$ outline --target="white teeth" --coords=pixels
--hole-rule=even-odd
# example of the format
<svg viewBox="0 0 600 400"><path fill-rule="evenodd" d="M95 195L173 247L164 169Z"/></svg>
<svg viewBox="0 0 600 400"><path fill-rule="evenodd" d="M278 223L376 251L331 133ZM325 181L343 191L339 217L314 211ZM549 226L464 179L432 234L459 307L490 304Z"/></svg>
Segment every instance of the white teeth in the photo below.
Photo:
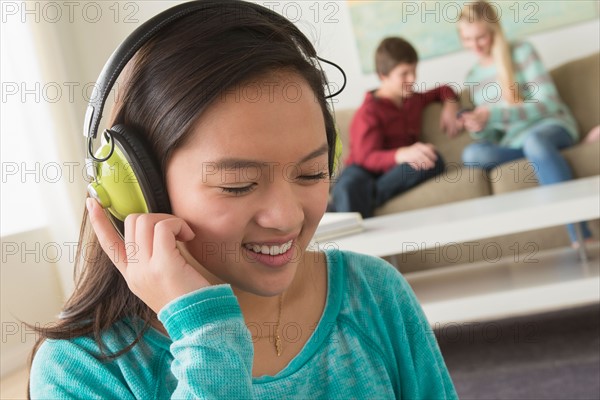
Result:
<svg viewBox="0 0 600 400"><path fill-rule="evenodd" d="M246 244L245 247L249 250L267 255L279 255L287 252L292 246L293 240L290 241L279 246L276 245L272 246L253 244Z"/></svg>

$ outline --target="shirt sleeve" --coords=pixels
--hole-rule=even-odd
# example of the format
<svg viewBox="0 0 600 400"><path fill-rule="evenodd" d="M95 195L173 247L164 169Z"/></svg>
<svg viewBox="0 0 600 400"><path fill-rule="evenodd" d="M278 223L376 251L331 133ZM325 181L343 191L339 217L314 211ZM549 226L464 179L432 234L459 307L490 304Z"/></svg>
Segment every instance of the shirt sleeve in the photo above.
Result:
<svg viewBox="0 0 600 400"><path fill-rule="evenodd" d="M158 314L172 341L170 348L173 358L171 370L177 382L172 399L192 399L253 398L252 381L253 346L250 334L245 325L238 302L229 285L218 285L201 289L178 298L165 306ZM129 386L136 383L126 381L118 364L104 362L96 357L97 348L93 338L82 338L76 342L65 340L46 340L39 348L33 361L30 377L30 393L32 399L136 399Z"/></svg>
<svg viewBox="0 0 600 400"><path fill-rule="evenodd" d="M135 400L134 395L122 381L117 374L113 374L106 365L85 348L68 340L56 340L46 339L36 353L31 366L29 385L31 399L114 399Z"/></svg>
<svg viewBox="0 0 600 400"><path fill-rule="evenodd" d="M172 340L170 349L174 359L171 365L171 370L178 382L172 398L176 399L187 398L212 399L233 398L253 398L252 383L253 346L250 334L245 325L237 299L229 285L218 285L201 289L181 297L166 305L158 314L158 318L163 324Z"/></svg>
<svg viewBox="0 0 600 400"><path fill-rule="evenodd" d="M390 169L396 165L395 158L396 149L384 149L384 137L381 124L371 106L360 108L352 122L350 130L352 159L353 162L374 173L382 173Z"/></svg>
<svg viewBox="0 0 600 400"><path fill-rule="evenodd" d="M495 129L508 130L510 124L524 121L535 122L560 112L562 108L562 102L550 75L546 70L534 48L528 42L522 42L515 50L513 56L516 72L521 74L519 86L520 92L523 102L515 105L507 104L499 104L490 106L490 116L485 131L491 131Z"/></svg>

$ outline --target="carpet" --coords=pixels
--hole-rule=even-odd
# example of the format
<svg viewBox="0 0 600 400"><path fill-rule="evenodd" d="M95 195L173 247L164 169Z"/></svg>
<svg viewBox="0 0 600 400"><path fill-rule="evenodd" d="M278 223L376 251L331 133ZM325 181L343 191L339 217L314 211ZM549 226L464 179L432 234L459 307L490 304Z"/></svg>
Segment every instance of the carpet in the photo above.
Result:
<svg viewBox="0 0 600 400"><path fill-rule="evenodd" d="M538 315L475 323L449 324L434 330L459 396L462 400L473 399L600 399L600 304Z"/></svg>

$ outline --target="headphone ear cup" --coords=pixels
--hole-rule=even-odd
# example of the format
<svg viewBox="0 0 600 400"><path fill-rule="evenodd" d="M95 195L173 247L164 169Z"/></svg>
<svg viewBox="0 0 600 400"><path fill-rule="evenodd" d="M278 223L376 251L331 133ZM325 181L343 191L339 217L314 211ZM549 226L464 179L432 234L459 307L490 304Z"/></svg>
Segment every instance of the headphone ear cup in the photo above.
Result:
<svg viewBox="0 0 600 400"><path fill-rule="evenodd" d="M96 179L87 186L90 196L98 200L102 207L108 210L112 216L111 221L122 234L122 223L128 214L149 212L156 213L171 213L170 204L158 163L152 154L149 147L140 135L123 125L116 125L103 137L109 142L102 145L95 156L108 159L96 165Z"/></svg>
<svg viewBox="0 0 600 400"><path fill-rule="evenodd" d="M138 132L124 125L120 124L111 128L111 132L117 144L119 144L141 189L149 212L156 213L171 213L171 208L170 203L159 165L150 148Z"/></svg>
<svg viewBox="0 0 600 400"><path fill-rule="evenodd" d="M343 145L340 136L339 131L336 127L335 132L335 141L334 145L335 147L333 153L333 165L331 173L336 175L340 164L343 150Z"/></svg>

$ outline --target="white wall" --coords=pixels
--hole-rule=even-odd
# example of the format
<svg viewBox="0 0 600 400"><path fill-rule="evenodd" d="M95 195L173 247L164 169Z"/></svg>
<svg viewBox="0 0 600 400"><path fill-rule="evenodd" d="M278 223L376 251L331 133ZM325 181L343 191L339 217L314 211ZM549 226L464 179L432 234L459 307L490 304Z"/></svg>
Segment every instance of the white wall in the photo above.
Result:
<svg viewBox="0 0 600 400"><path fill-rule="evenodd" d="M359 106L362 101L365 92L378 86L378 80L375 74L366 75L361 72L358 52L353 38L350 14L345 2L340 2L339 23L327 24L322 21L316 25L317 31L321 31L321 37L317 45L317 49L323 57L333 60L344 68L348 77L348 87L340 97L337 107L341 109ZM539 33L528 38L536 48L547 68L552 68L570 60L600 51L600 19L590 21L550 31ZM432 87L437 83L450 82L462 83L466 74L475 61L474 57L466 50L419 62L418 71L419 86ZM309 18L313 15L311 9L305 15ZM435 25L430 28L435 30Z"/></svg>
<svg viewBox="0 0 600 400"><path fill-rule="evenodd" d="M22 233L2 237L2 267L0 271L0 282L1 300L0 307L1 333L0 352L1 356L0 367L0 376L4 376L24 365L33 345L38 337L37 333L27 327L25 323L42 328L55 319L59 312L63 301L63 297L55 263L59 247L51 238L48 230L41 228Z"/></svg>
<svg viewBox="0 0 600 400"><path fill-rule="evenodd" d="M337 98L337 107L342 109L359 106L366 91L378 85L377 77L373 74L366 75L361 72L358 52L354 41L349 9L345 1L326 2L300 1L265 1L256 2L280 12L296 22L298 26L311 38L321 56L337 63L343 67L348 77L346 90ZM154 1L136 2L138 8L122 9L117 24L113 19L115 15L114 9L109 10L110 2L102 6L104 17L96 23L90 23L81 18L76 18L74 23L57 25L63 48L63 57L75 77L82 82L94 82L105 60L124 37L139 24L126 21L125 15L130 15L141 22L158 12L177 2ZM600 19L590 21L537 34L528 38L536 47L547 67L551 68L566 61L600 51ZM437 83L446 82L455 82L460 84L475 59L465 50L420 62L418 70L419 86L432 87ZM334 69L326 68L330 78L337 83L341 83L341 77ZM80 103L78 118L82 119L84 108Z"/></svg>

